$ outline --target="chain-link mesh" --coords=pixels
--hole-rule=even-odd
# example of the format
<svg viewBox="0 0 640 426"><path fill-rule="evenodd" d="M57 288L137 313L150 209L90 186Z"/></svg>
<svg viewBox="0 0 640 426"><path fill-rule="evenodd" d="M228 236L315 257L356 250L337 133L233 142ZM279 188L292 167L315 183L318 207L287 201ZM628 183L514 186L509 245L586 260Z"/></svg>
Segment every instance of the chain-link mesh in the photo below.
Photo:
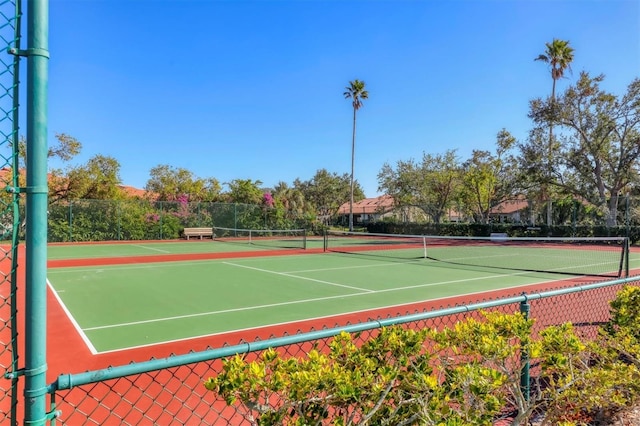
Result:
<svg viewBox="0 0 640 426"><path fill-rule="evenodd" d="M521 199L503 201L492 205L486 212L479 216L475 206L455 201L444 210L437 204L408 205L377 210L371 207L354 206L353 213L359 224L364 225L384 221L399 223L480 223L507 224L530 227L547 226L547 202L543 202L521 198ZM613 199L607 199L596 204L594 200L588 202L578 196L551 200L551 226L568 227L593 227L604 226L608 227L635 226L640 225L640 197L625 194ZM349 215L341 209L341 214L335 223L344 225ZM438 213L437 220L434 212Z"/></svg>
<svg viewBox="0 0 640 426"><path fill-rule="evenodd" d="M248 360L259 356L263 348L274 347L286 356L302 357L310 350L328 351L332 336L337 335L339 329L313 330L284 338L240 344L206 352L177 356L182 359L197 356L200 360L158 370L154 361L139 364L141 369L135 374L108 377L104 382L97 379L108 374L111 370L83 373L83 377L91 377L85 383L74 387L71 383L80 383L83 379L72 376L60 376L57 383L61 389L55 393L56 408L61 410L60 420L65 424L82 425L120 424L131 425L204 425L245 425L256 424L240 404L229 405L204 388L203 382L221 371L224 354L244 353ZM381 324L399 324L417 329L449 327L471 316L479 317L479 310L512 313L519 312L523 303L530 303L529 317L535 321L534 334L546 326L572 322L578 334L586 338L595 337L598 327L609 319L609 302L624 285L638 285L637 277L615 282L594 284L525 295L514 295L495 300L482 300L475 303L419 312L404 312L400 315L376 319ZM370 326L354 334L361 344L379 333L379 326ZM259 342L261 349L250 351L250 345L257 347ZM152 371L145 371L146 365L153 366Z"/></svg>
<svg viewBox="0 0 640 426"><path fill-rule="evenodd" d="M313 229L313 221L290 212L286 212L257 205L199 202L172 202L152 201L141 199L127 200L85 200L59 201L49 206L48 223L48 242L61 242L135 240L164 240L180 238L183 229L189 227L219 227L253 229Z"/></svg>
<svg viewBox="0 0 640 426"><path fill-rule="evenodd" d="M306 229L312 232L321 225L315 216L302 214L295 211L258 205L214 202L162 201L152 201L144 199L127 199L123 200L59 200L49 205L48 238L49 242L172 239L179 238L184 227L217 227L252 229ZM484 225L470 222L457 217L444 218L440 224L435 224L424 217L404 212L405 208L397 208L392 215L384 219L366 210L354 209L358 225L385 224L403 224L404 233L444 235L459 231L469 235L473 234L474 225L481 226L476 231L487 232L486 226L496 227L496 232L509 231L514 236L629 236L634 243L640 240L640 198L624 196L619 199L616 215L608 215L607 210L588 206L576 201L559 201L553 203L553 226L548 226L542 221L530 222L530 215L525 210L496 212L491 218L491 223ZM333 220L334 225L346 227L348 216L338 215ZM401 229L381 228L375 232L401 232Z"/></svg>
<svg viewBox="0 0 640 426"><path fill-rule="evenodd" d="M17 156L18 134L18 58L7 53L9 48L19 48L19 33L20 3L15 1L0 1L0 185L2 190L0 196L0 367L5 378L0 380L0 424L6 425L18 424L19 402L19 381L15 373L18 369L19 356L18 311L17 261L18 247L17 240L19 221L18 198L16 194L4 191L5 188L14 188L18 186L19 173L13 172L19 168Z"/></svg>

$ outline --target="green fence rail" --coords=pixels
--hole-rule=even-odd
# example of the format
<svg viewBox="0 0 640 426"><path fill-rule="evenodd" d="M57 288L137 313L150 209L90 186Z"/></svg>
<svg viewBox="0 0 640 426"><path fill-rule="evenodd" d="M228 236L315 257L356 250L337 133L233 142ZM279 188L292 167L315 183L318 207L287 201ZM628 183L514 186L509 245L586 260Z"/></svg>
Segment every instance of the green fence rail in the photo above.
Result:
<svg viewBox="0 0 640 426"><path fill-rule="evenodd" d="M152 425L161 424L246 425L253 424L238 405L228 405L203 387L203 381L221 371L222 359L239 354L256 357L267 348L278 348L290 356L304 356L312 347L322 351L328 348L332 338L341 332L356 333L360 343L375 335L380 328L400 324L415 328L452 326L478 310L512 313L525 311L535 322L534 333L548 326L572 322L581 336L591 339L597 335L598 326L609 319L609 302L624 285L639 285L640 277L631 277L618 280L528 294L524 294L430 311L407 313L360 323L262 340L240 343L209 350L74 374L61 374L49 387L52 405L63 424L84 425L101 424ZM522 385L527 390L529 376L529 368L523 368Z"/></svg>

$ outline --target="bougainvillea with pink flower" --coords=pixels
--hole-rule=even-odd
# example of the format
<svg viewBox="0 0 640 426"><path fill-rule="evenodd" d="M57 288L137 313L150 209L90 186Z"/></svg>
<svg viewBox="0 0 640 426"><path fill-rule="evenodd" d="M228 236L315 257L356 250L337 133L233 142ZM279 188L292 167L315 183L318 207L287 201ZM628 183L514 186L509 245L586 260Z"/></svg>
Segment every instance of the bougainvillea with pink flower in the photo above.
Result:
<svg viewBox="0 0 640 426"><path fill-rule="evenodd" d="M268 207L273 207L274 203L273 197L272 197L271 193L267 193L269 192L263 194L263 204L267 206Z"/></svg>
<svg viewBox="0 0 640 426"><path fill-rule="evenodd" d="M188 194L180 194L176 199L176 200L179 204L178 210L174 213L175 216L181 218L186 218L190 215L189 206L189 198Z"/></svg>
<svg viewBox="0 0 640 426"><path fill-rule="evenodd" d="M158 214L154 213L147 213L146 217L146 221L149 223L155 223L159 222L160 218L160 217Z"/></svg>

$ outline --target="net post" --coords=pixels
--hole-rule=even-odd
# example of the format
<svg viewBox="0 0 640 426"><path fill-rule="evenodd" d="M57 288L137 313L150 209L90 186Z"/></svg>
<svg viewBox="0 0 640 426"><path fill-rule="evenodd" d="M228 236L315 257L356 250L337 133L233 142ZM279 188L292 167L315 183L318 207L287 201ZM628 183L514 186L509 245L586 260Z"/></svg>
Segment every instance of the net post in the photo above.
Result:
<svg viewBox="0 0 640 426"><path fill-rule="evenodd" d="M307 248L307 233L306 229L303 228L302 230L303 246L303 250L306 250Z"/></svg>
<svg viewBox="0 0 640 426"><path fill-rule="evenodd" d="M624 262L624 271L625 277L629 277L629 266L630 248L630 244L629 237L625 237L624 242L624 248L623 252Z"/></svg>
<svg viewBox="0 0 640 426"><path fill-rule="evenodd" d="M328 232L326 228L323 231L323 252L327 252L328 250Z"/></svg>
<svg viewBox="0 0 640 426"><path fill-rule="evenodd" d="M424 259L426 259L428 258L427 251L427 240L426 236L424 236L422 237L423 241Z"/></svg>

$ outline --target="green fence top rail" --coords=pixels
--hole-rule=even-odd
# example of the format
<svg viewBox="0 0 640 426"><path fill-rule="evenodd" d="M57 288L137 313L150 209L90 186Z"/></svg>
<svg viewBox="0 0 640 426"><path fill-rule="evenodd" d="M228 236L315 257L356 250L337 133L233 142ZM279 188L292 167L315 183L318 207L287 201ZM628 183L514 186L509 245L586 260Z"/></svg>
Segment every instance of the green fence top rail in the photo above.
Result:
<svg viewBox="0 0 640 426"><path fill-rule="evenodd" d="M602 282L535 293L483 302L385 319L288 336L224 347L181 355L176 355L161 359L119 366L76 374L64 374L59 376L56 381L48 386L48 393L54 393L61 390L68 390L74 387L103 381L206 361L210 361L236 355L334 337L342 332L355 333L385 327L426 320L444 316L457 314L513 304L525 303L529 301L587 291L605 287L627 284L640 281L640 276L636 276Z"/></svg>

